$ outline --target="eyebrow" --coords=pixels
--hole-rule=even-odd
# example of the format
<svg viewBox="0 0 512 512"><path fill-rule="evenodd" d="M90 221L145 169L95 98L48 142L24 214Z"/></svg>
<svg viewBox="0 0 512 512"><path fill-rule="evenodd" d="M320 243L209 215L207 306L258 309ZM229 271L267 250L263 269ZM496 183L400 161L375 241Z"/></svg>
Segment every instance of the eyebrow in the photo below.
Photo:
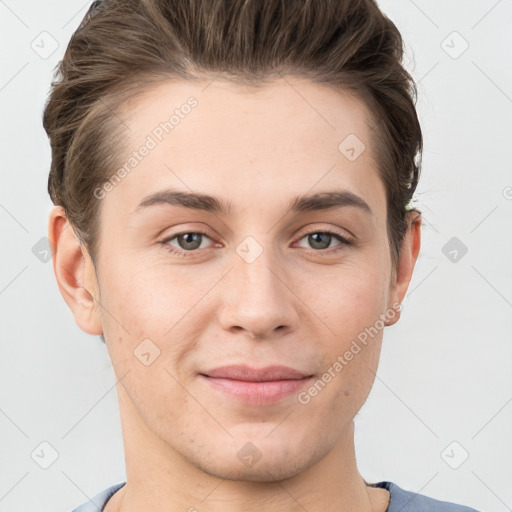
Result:
<svg viewBox="0 0 512 512"><path fill-rule="evenodd" d="M144 209L154 205L171 205L223 215L233 214L234 209L232 201L225 201L216 197L200 193L179 191L171 189L167 189L152 194L144 198L133 212L138 213ZM350 206L358 208L368 215L374 215L370 207L362 198L351 192L346 190L336 190L321 192L309 195L299 196L292 200L289 205L288 210L295 213L309 211L320 211Z"/></svg>

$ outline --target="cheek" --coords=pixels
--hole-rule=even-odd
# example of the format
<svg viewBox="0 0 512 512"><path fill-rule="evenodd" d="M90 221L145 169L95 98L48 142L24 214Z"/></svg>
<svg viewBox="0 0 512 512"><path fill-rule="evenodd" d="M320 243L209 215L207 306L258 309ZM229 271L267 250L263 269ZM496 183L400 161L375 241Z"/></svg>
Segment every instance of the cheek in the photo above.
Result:
<svg viewBox="0 0 512 512"><path fill-rule="evenodd" d="M388 280L386 260L382 258L380 267L375 261L358 267L338 269L326 281L328 285L323 296L311 289L311 308L323 313L324 324L329 327L328 336L319 336L324 354L323 365L329 391L324 393L324 403L335 403L342 408L350 404L356 408L360 407L368 395L374 380L380 353L384 324L381 316L386 312L387 302Z"/></svg>
<svg viewBox="0 0 512 512"><path fill-rule="evenodd" d="M194 275L189 270L188 275L184 275L183 270L161 265L149 265L143 261L136 264L111 266L106 273L106 278L101 282L103 304L111 314L105 313L106 322L121 324L134 337L139 337L143 335L159 337L172 328L174 324L190 310L206 290L194 280Z"/></svg>
<svg viewBox="0 0 512 512"><path fill-rule="evenodd" d="M389 278L384 260L380 265L373 263L354 265L349 264L340 266L327 274L320 280L314 279L302 285L301 295L308 297L307 304L320 315L335 334L345 337L357 335L358 331L373 324L386 307L388 298L388 284Z"/></svg>
<svg viewBox="0 0 512 512"><path fill-rule="evenodd" d="M128 272L119 266L110 268L101 284L102 290L102 306L101 310L104 334L109 346L109 353L119 378L130 369L130 380L152 383L153 388L174 382L166 369L173 375L179 370L184 373L187 366L186 356L194 350L209 319L210 311L205 309L208 303L201 300L219 277L210 274L199 282L170 267L145 267L141 264L136 270ZM144 362L150 362L151 368L145 366ZM174 375L181 381L181 375ZM160 373L155 377L155 370Z"/></svg>

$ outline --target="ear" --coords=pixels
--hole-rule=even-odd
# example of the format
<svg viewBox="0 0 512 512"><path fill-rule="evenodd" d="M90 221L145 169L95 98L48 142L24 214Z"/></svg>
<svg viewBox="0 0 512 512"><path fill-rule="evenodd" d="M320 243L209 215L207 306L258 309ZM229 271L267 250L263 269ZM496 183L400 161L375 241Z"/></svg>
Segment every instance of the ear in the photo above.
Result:
<svg viewBox="0 0 512 512"><path fill-rule="evenodd" d="M422 222L421 211L413 210L407 213L407 221L408 225L402 245L396 267L393 269L390 287L388 310L395 309L396 313L391 319L386 320L385 325L389 326L395 324L399 320L401 311L397 309L397 305L402 303L408 288L421 246L421 226Z"/></svg>
<svg viewBox="0 0 512 512"><path fill-rule="evenodd" d="M48 227L48 237L51 241L53 268L61 294L73 313L77 325L85 332L92 335L102 334L102 326L98 298L98 286L95 269L87 250L82 248L80 242L67 218L63 206L55 206L50 213Z"/></svg>

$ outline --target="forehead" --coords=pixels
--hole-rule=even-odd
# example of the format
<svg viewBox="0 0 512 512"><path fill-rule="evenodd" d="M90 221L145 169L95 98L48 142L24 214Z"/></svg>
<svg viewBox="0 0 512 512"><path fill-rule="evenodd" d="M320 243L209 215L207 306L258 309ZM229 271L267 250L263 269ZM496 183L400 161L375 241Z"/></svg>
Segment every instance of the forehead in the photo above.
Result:
<svg viewBox="0 0 512 512"><path fill-rule="evenodd" d="M189 81L179 80L154 84L123 105L124 115L128 116L127 124L133 137L141 136L154 132L158 139L159 126L175 116L171 122L174 138L179 138L179 132L189 128L201 131L216 138L237 135L241 137L261 137L265 135L274 135L277 129L284 128L279 138L268 137L267 143L272 139L277 146L285 142L289 146L295 140L297 145L307 143L316 147L319 138L331 135L325 142L329 144L338 140L341 135L352 133L363 139L367 139L372 116L364 102L354 93L323 84L314 83L304 78L288 77L255 86L249 86L214 77L210 79ZM189 142L208 143L195 138ZM188 109L188 105L193 102L194 106Z"/></svg>
<svg viewBox="0 0 512 512"><path fill-rule="evenodd" d="M129 150L121 163L130 173L109 196L129 205L131 212L137 207L140 198L165 187L177 188L227 197L236 206L238 197L246 204L253 199L254 205L282 200L289 204L289 197L340 186L367 197L367 202L382 202L384 190L377 173L370 128L371 116L364 102L352 94L303 79L287 77L256 87L250 87L219 79L196 81L170 81L158 84L124 105L120 114L126 126ZM144 146L151 148L135 161L132 153L140 153ZM131 154L132 162L127 166Z"/></svg>

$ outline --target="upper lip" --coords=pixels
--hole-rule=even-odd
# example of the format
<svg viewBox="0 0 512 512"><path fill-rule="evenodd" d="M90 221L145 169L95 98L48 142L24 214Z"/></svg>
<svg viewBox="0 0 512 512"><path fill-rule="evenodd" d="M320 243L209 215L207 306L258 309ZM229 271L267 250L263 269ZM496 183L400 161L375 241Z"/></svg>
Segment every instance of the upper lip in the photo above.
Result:
<svg viewBox="0 0 512 512"><path fill-rule="evenodd" d="M278 365L264 367L259 369L250 367L246 365L230 365L220 367L203 372L203 375L216 378L223 378L253 382L261 382L283 380L300 379L312 376L297 370L289 367Z"/></svg>

